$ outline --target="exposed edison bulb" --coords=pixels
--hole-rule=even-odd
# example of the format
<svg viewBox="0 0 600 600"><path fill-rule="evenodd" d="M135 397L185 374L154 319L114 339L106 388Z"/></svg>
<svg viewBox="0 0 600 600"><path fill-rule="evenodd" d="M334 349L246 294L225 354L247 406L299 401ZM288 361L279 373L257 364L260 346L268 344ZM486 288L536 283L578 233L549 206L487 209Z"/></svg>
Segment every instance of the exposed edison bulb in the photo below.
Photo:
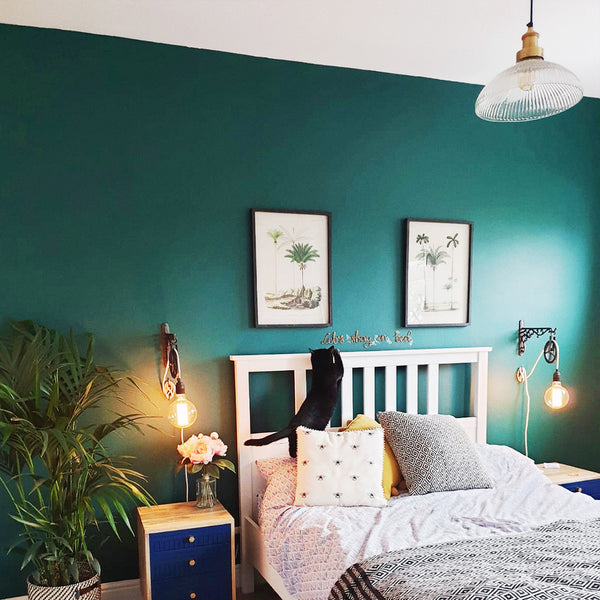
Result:
<svg viewBox="0 0 600 600"><path fill-rule="evenodd" d="M534 85L534 76L531 70L527 70L519 74L518 83L520 90L524 92L529 92L533 89Z"/></svg>
<svg viewBox="0 0 600 600"><path fill-rule="evenodd" d="M564 408L569 403L569 395L567 390L562 386L558 369L554 374L552 383L546 390L544 394L544 400L547 406L555 410Z"/></svg>
<svg viewBox="0 0 600 600"><path fill-rule="evenodd" d="M179 376L175 386L175 396L169 407L167 418L172 426L182 429L189 427L196 421L197 415L197 411L195 405L186 398L185 393L185 387L183 382Z"/></svg>
<svg viewBox="0 0 600 600"><path fill-rule="evenodd" d="M181 429L189 427L196 421L197 415L197 410L193 403L188 400L184 395L177 395L174 400L169 406L168 414L167 418L171 425Z"/></svg>

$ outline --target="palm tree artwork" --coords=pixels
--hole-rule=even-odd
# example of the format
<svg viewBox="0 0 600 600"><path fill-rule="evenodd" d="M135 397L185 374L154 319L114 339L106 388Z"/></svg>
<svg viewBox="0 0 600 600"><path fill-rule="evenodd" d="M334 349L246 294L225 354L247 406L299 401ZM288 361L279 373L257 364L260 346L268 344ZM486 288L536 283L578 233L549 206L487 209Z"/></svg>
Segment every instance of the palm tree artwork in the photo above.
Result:
<svg viewBox="0 0 600 600"><path fill-rule="evenodd" d="M446 248L451 248L451 274L450 279L446 287L448 287L450 291L450 310L455 310L454 297L454 286L456 282L454 275L454 255L456 247L459 245L458 234L457 232L452 236L446 236L447 241Z"/></svg>
<svg viewBox="0 0 600 600"><path fill-rule="evenodd" d="M405 326L410 327L469 325L472 222L463 221L406 219L406 240L405 273L406 279L405 302Z"/></svg>
<svg viewBox="0 0 600 600"><path fill-rule="evenodd" d="M265 292L265 299L268 308L283 310L298 309L312 309L319 306L322 298L321 287L317 285L311 287L305 285L305 272L310 263L320 258L319 250L307 242L300 241L299 237L290 232L286 232L279 229L274 229L267 232L275 245L275 292ZM282 240L291 242L291 246L286 248L284 258L297 266L301 277L301 285L298 289L293 285L280 292L277 281L277 264L279 260L279 243Z"/></svg>
<svg viewBox="0 0 600 600"><path fill-rule="evenodd" d="M278 254L280 247L278 244L279 240L284 234L280 229L277 228L267 231L267 235L273 240L274 248L274 269L275 289L275 293L277 293L279 288L278 285L277 270Z"/></svg>
<svg viewBox="0 0 600 600"><path fill-rule="evenodd" d="M313 248L311 244L294 243L285 256L287 258L293 263L297 264L300 270L302 280L302 284L300 292L300 296L303 296L305 291L304 280L304 272L308 263L313 261L319 257L318 251Z"/></svg>
<svg viewBox="0 0 600 600"><path fill-rule="evenodd" d="M277 210L252 210L255 325L259 327L318 327L331 324L330 278L331 274L330 246L331 242L330 212L320 212Z"/></svg>
<svg viewBox="0 0 600 600"><path fill-rule="evenodd" d="M423 249L423 245L429 243L429 237L425 234L417 234L416 242L421 249L416 258L423 262L423 271L424 293L424 310L427 310L427 296L426 273L426 253Z"/></svg>
<svg viewBox="0 0 600 600"><path fill-rule="evenodd" d="M450 255L440 246L434 247L430 244L427 249L424 248L419 252L418 257L424 254L425 265L432 269L432 300L431 305L424 309L433 311L438 310L436 302L436 270L439 265L445 264L446 260Z"/></svg>

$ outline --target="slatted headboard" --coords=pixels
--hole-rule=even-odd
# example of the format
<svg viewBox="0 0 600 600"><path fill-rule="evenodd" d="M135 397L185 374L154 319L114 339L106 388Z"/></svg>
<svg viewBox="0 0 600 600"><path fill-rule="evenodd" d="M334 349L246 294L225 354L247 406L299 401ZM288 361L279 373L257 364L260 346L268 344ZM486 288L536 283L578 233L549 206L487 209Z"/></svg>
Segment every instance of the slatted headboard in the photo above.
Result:
<svg viewBox="0 0 600 600"><path fill-rule="evenodd" d="M473 440L482 443L486 440L488 356L491 347L457 348L385 351L341 352L345 370L341 386L341 423L353 418L353 370L362 370L363 386L363 404L362 413L375 418L376 369L384 370L385 410L398 410L399 399L405 400L405 412L413 414L419 413L419 366L427 370L426 414L437 414L439 407L439 370L441 365L471 364L470 393L471 416L461 418L460 422ZM287 371L293 372L294 386L295 410L303 403L307 392L307 372L311 370L310 354L245 355L229 356L234 363L237 427L240 512L242 543L242 590L251 592L254 566L277 589L271 580L272 572L264 562L260 547L260 533L256 524L256 496L265 485L255 466L256 459L289 455L287 439L262 447L243 446L243 442L251 437L261 437L271 432L251 432L250 374ZM406 390L397 390L398 369L406 369Z"/></svg>

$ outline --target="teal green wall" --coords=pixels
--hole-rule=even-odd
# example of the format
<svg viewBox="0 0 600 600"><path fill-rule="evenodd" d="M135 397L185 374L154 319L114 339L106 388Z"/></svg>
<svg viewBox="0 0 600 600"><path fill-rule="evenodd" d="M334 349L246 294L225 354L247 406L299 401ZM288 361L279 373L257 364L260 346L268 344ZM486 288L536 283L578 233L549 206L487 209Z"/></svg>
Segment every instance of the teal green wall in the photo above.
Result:
<svg viewBox="0 0 600 600"><path fill-rule="evenodd" d="M600 225L599 137L600 101L586 98L569 113L521 126L490 124L476 119L472 109L478 86L270 60L73 33L4 26L0 28L0 192L2 288L0 311L4 330L8 321L30 318L61 329L96 333L101 360L138 375L162 415L167 407L159 388L159 324L166 321L178 336L186 387L199 409L198 431L218 430L236 455L232 354L298 352L318 346L326 329L253 329L250 216L251 207L324 210L332 212L333 328L338 332L391 332L401 327L403 223L405 217L471 220L474 224L471 325L463 328L431 328L413 331L414 347L490 345L489 440L522 449L523 403L513 372L521 363L530 368L543 342L530 340L525 357L516 355L516 329L520 318L530 325L558 327L563 378L572 391L573 401L563 412L550 413L539 399L552 368L542 364L530 381L533 398L529 453L537 460L557 460L600 469L597 311L600 271L597 235ZM149 476L149 487L159 502L183 500L182 479L174 473L176 435L163 420L158 431L117 441L124 450L140 457L135 466ZM137 577L135 541L126 534L122 545L111 542L100 552L106 581ZM3 555L9 541L1 536L0 598L25 592L17 558ZM237 511L235 476L225 474L218 490L227 508ZM9 532L8 504L0 499L0 528Z"/></svg>

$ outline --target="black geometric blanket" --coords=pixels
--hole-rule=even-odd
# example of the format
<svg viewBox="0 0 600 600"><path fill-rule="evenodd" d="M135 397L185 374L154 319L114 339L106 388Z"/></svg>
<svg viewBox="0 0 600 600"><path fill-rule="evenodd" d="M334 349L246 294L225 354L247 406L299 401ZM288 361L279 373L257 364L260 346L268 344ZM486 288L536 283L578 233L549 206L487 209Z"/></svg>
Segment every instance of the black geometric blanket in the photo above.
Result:
<svg viewBox="0 0 600 600"><path fill-rule="evenodd" d="M600 519L585 521L558 521L521 534L499 535L483 539L465 540L390 552L370 558L347 569L330 592L329 600L600 600Z"/></svg>

